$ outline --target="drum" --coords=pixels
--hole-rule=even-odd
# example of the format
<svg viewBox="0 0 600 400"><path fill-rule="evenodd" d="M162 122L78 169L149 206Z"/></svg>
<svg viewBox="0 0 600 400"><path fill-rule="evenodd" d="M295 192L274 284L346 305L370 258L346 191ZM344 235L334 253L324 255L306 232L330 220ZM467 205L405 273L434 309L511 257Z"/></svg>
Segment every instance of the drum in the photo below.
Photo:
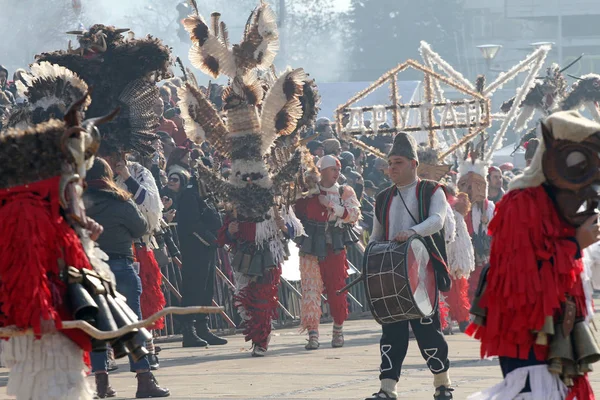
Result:
<svg viewBox="0 0 600 400"><path fill-rule="evenodd" d="M377 322L383 325L400 321L431 317L436 310L438 302L438 292L435 274L425 241L416 234L403 243L391 241L373 242L366 248L363 263L363 277L370 308L373 315Z"/></svg>

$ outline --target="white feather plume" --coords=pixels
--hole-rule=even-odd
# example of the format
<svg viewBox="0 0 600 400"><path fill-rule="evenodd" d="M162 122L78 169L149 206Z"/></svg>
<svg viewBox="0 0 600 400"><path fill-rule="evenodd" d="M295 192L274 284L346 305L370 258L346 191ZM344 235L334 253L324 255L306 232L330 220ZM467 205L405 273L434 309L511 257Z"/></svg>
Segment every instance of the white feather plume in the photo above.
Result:
<svg viewBox="0 0 600 400"><path fill-rule="evenodd" d="M263 105L261 120L261 125L263 133L262 146L263 155L267 152L279 133L276 124L278 115L281 111L285 111L289 113L291 122L294 126L302 116L302 106L299 98L302 93L295 94L289 100L284 90L285 85L291 81L295 85L302 87L307 76L303 69L298 69L292 70L288 68L284 74L282 74L266 95Z"/></svg>

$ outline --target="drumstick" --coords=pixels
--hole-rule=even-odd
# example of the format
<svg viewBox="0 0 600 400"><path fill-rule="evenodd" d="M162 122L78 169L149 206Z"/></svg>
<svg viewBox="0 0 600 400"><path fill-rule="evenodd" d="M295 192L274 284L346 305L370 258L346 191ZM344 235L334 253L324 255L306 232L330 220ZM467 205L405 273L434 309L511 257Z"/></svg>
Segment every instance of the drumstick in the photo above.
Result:
<svg viewBox="0 0 600 400"><path fill-rule="evenodd" d="M351 282L341 289L337 291L336 292L337 295L341 295L357 284L365 280L365 276L363 275L360 276L353 281Z"/></svg>
<svg viewBox="0 0 600 400"><path fill-rule="evenodd" d="M83 331L93 338L100 340L108 340L120 337L127 333L131 332L137 329L151 325L159 319L168 314L184 315L193 314L207 314L220 313L224 311L224 307L217 307L198 306L194 307L169 307L159 311L148 318L120 328L114 331L100 331L87 322L79 320L77 321L67 321L62 323L62 329L78 329ZM11 327L0 328L0 337L12 337L28 335L34 335L34 331L30 328L25 330L13 326Z"/></svg>

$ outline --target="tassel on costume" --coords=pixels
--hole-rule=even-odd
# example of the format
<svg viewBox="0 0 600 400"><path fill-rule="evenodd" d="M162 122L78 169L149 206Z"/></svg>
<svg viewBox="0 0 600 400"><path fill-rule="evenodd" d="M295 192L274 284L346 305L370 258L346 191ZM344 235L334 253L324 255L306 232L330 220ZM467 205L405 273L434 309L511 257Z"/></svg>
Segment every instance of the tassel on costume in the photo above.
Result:
<svg viewBox="0 0 600 400"><path fill-rule="evenodd" d="M452 278L452 286L450 290L446 295L446 301L448 305L451 320L454 320L460 323L461 322L469 321L470 315L469 311L471 306L468 296L469 285L466 278Z"/></svg>
<svg viewBox="0 0 600 400"><path fill-rule="evenodd" d="M162 278L160 268L152 251L145 247L135 246L135 255L137 260L140 264L140 277L142 285L142 292L140 300L141 312L144 319L163 309L166 303L165 297L161 287ZM164 316L146 329L155 329L159 330L164 328Z"/></svg>
<svg viewBox="0 0 600 400"><path fill-rule="evenodd" d="M277 318L278 314L278 292L281 273L281 268L277 267L265 271L259 282L251 281L247 283L244 287L239 288L234 298L235 305L238 309L240 314L245 321L245 328L243 332L246 341L250 341L261 347L266 349L268 345L268 339L271 332L272 324L271 326L272 319Z"/></svg>
<svg viewBox="0 0 600 400"><path fill-rule="evenodd" d="M322 314L321 303L321 296L324 287L321 276L318 257L310 255L300 255L300 261L301 283L302 296L301 303L301 326L303 331L317 330L319 326L320 320Z"/></svg>
<svg viewBox="0 0 600 400"><path fill-rule="evenodd" d="M487 309L486 325L481 327L472 324L467 331L481 341L481 357L498 356L526 359L533 347L538 361L545 361L549 347L536 345L534 332L542 329L546 316L551 316L561 312L561 303L565 301L566 295L570 295L576 303L578 317L585 317L586 311L585 296L581 280L582 261L574 259L579 249L574 241L575 229L563 222L543 186L508 192L497 207L489 227L492 237L490 267L487 282L487 288L482 297L480 305Z"/></svg>
<svg viewBox="0 0 600 400"><path fill-rule="evenodd" d="M14 325L20 328L32 328L38 335L41 331L41 320L54 320L60 330L62 321L71 320L72 316L66 302L66 286L59 277L59 260L63 261L65 266L71 266L78 269L91 269L90 264L77 235L60 214L58 193L60 176L24 186L0 190L0 202L4 202L0 208L0 237L6 238L0 242L0 275L2 279L0 286L0 299L3 326ZM78 330L67 330L62 332L86 351L91 350L90 340L86 334Z"/></svg>

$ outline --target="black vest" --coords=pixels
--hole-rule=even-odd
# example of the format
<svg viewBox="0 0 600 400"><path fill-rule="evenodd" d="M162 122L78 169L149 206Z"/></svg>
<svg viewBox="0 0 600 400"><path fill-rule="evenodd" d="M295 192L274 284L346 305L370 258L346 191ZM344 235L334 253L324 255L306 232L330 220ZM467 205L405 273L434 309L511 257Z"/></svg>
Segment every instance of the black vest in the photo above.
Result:
<svg viewBox="0 0 600 400"><path fill-rule="evenodd" d="M433 266L436 271L439 290L444 292L449 290L451 286L451 281L447 265L447 254L446 250L444 228L427 238L424 238L427 243L431 257ZM426 180L421 180L417 183L416 190L419 211L418 214L418 222L421 223L429 217L431 199L436 190L440 189L444 190L443 186L437 182ZM391 186L378 194L376 199L375 208L375 214L384 231L386 240L388 236L388 225L389 209L392 201L397 192L396 186Z"/></svg>

